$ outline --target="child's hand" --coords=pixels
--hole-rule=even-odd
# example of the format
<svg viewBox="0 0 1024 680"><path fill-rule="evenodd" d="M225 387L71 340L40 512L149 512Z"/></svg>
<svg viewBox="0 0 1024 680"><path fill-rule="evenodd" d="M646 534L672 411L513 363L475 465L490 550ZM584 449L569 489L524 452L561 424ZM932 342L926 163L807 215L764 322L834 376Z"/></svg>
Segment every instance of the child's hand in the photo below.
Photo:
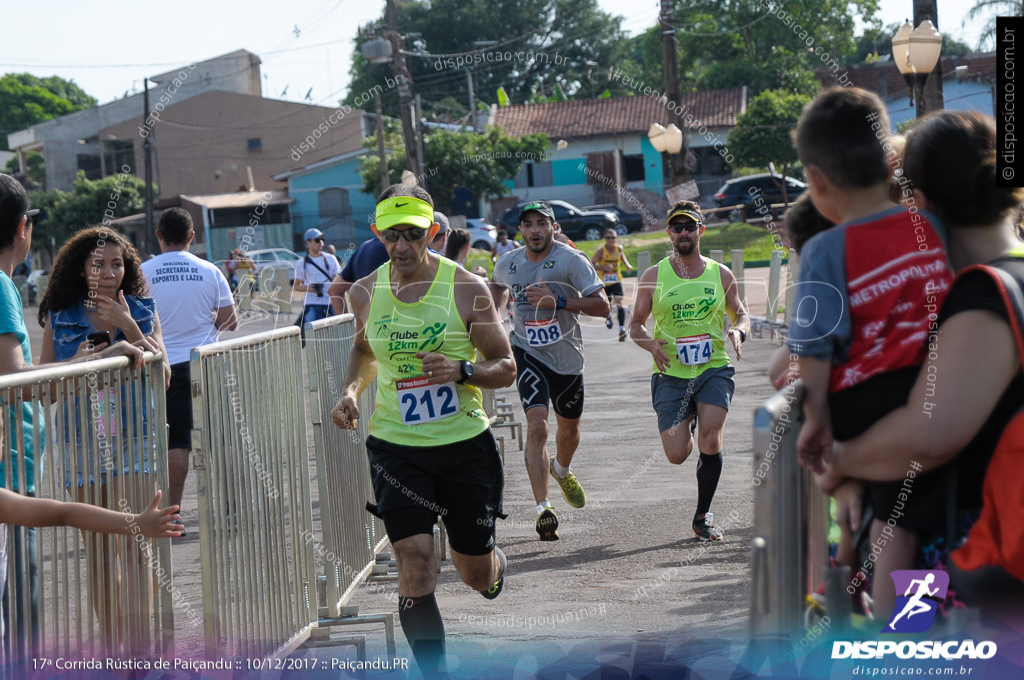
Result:
<svg viewBox="0 0 1024 680"><path fill-rule="evenodd" d="M830 496L836 496L838 490L847 480L843 475L839 474L833 465L825 465L825 471L822 473L814 473L814 479L816 484L823 493Z"/></svg>
<svg viewBox="0 0 1024 680"><path fill-rule="evenodd" d="M180 536L184 530L184 526L180 523L179 506L170 506L163 509L157 509L162 496L162 491L157 490L154 498L144 512L137 515L135 519L145 536L159 538Z"/></svg>
<svg viewBox="0 0 1024 680"><path fill-rule="evenodd" d="M824 462L832 461L832 445L833 441L830 426L827 420L820 420L808 415L801 429L797 445L798 462L819 475L825 472Z"/></svg>
<svg viewBox="0 0 1024 680"><path fill-rule="evenodd" d="M834 489L832 494L837 500L837 511L836 520L838 525L853 535L860 530L863 513L863 498L862 494L864 486L860 480L848 479Z"/></svg>

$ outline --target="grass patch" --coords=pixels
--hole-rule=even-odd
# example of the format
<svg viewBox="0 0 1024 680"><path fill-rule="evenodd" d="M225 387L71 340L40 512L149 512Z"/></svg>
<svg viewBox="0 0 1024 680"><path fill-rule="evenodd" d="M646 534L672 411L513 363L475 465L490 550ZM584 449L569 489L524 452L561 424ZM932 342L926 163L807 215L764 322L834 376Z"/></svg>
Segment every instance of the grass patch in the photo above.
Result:
<svg viewBox="0 0 1024 680"><path fill-rule="evenodd" d="M726 264L731 263L731 249L743 250L745 263L768 261L772 251L776 249L776 239L762 227L740 222L736 222L719 227L709 227L701 238L701 253L706 256L712 250L723 250ZM662 231L632 234L618 239L624 247L627 259L635 266L638 253L646 251L651 253L650 260L652 264L664 258L670 246L667 235ZM576 242L577 247L592 257L604 241ZM783 248L783 263L787 260L788 252Z"/></svg>
<svg viewBox="0 0 1024 680"><path fill-rule="evenodd" d="M709 227L701 239L701 251L706 257L711 250L724 250L725 264L731 264L731 249L743 250L745 266L755 263L767 265L772 251L777 249L775 238L762 227L740 222L735 222L724 226ZM627 258L635 267L638 253L646 251L650 253L650 262L654 264L664 258L670 246L667 236L664 231L635 233L619 237L618 242L624 247ZM490 272L492 268L489 254L482 251L471 250L467 260L469 270L478 264L482 265ZM575 241L576 247L592 258L597 249L603 244L603 240L591 241ZM788 259L788 250L782 249L784 264Z"/></svg>

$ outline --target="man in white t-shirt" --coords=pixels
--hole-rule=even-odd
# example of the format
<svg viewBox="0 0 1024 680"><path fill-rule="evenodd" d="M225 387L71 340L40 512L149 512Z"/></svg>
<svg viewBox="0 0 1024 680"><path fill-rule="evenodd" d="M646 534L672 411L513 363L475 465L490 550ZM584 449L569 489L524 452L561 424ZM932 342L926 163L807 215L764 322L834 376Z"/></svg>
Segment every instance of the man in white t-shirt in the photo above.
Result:
<svg viewBox="0 0 1024 680"><path fill-rule="evenodd" d="M294 271L294 291L305 292L303 309L300 326L332 315L328 286L342 270L336 256L324 251L324 241L323 232L316 228L310 228L305 231L304 238L306 253L303 259L296 263Z"/></svg>
<svg viewBox="0 0 1024 680"><path fill-rule="evenodd" d="M181 208L170 208L162 214L157 226L156 234L162 253L142 264L142 270L156 303L172 373L170 385L167 391L169 504L180 505L188 469L192 422L190 375L190 356L192 348L218 341L218 330L233 330L238 325L229 284L217 266L190 253L189 248L194 236L193 222L189 213Z"/></svg>

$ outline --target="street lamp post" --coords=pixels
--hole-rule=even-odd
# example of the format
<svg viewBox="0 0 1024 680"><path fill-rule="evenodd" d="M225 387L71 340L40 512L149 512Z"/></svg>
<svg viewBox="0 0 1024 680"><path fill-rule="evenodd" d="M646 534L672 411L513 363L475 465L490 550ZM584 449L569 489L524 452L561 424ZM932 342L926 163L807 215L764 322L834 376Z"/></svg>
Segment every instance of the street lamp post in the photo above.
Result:
<svg viewBox="0 0 1024 680"><path fill-rule="evenodd" d="M897 31L892 40L892 52L893 60L904 78L911 93L910 98L911 104L915 104L915 113L918 118L928 112L924 94L925 83L937 64L941 53L942 37L930 20L924 20L915 30L908 21Z"/></svg>
<svg viewBox="0 0 1024 680"><path fill-rule="evenodd" d="M648 138L655 150L662 154L674 155L679 153L683 146L683 133L673 122L666 127L654 122L649 129ZM669 187L677 185L676 166L673 158L667 158L670 171Z"/></svg>
<svg viewBox="0 0 1024 680"><path fill-rule="evenodd" d="M391 68L396 80L406 153L407 163L411 171L419 175L424 185L426 181L423 159L420 153L419 132L419 121L413 109L413 98L411 88L412 79L402 52L402 38L398 31L393 0L387 0L387 12L389 27L386 39L377 39L365 42L361 48L364 58L373 63L391 63Z"/></svg>

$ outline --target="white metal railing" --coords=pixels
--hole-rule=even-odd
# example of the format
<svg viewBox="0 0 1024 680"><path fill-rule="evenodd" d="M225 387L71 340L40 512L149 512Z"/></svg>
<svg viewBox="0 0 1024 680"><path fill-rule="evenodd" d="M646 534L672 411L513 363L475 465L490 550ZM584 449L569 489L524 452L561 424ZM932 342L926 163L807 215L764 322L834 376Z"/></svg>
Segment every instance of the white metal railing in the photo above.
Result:
<svg viewBox="0 0 1024 680"><path fill-rule="evenodd" d="M5 487L24 492L27 471L24 458L11 452L31 445L35 459L34 482L37 497L85 502L121 512L142 513L157 488L167 489L165 390L162 356L147 353L142 368L132 370L126 357L97 360L72 365L52 366L0 377L0 389ZM7 606L10 631L9 661L19 663L44 654L51 657L158 656L173 654L174 633L169 539L149 539L139 535L110 536L63 527L38 529L38 605L34 611L29 598L29 531L8 525Z"/></svg>
<svg viewBox="0 0 1024 680"><path fill-rule="evenodd" d="M191 362L193 412L192 455L197 475L206 652L213 659L229 654L253 657L286 654L305 641L316 624L313 547L303 537L311 525L310 475L299 328L290 326L193 349Z"/></svg>

